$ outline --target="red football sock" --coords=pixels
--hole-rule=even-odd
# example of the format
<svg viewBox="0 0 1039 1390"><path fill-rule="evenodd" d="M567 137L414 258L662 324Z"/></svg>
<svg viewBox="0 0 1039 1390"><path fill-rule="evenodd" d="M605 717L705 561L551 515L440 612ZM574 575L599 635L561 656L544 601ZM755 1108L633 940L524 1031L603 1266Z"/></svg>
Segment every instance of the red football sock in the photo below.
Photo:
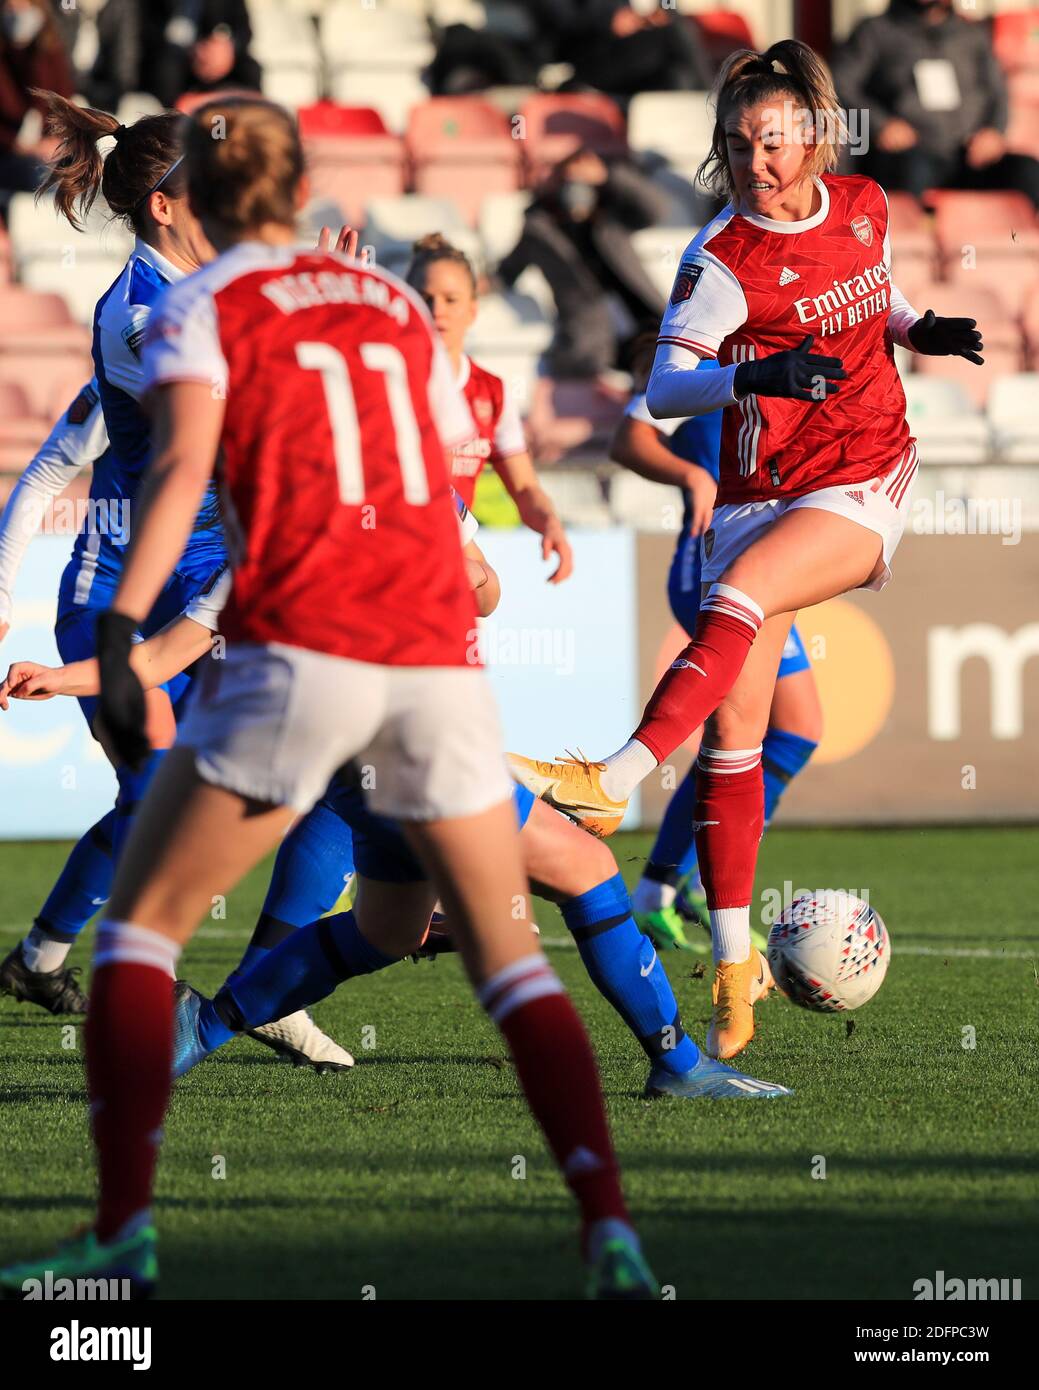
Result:
<svg viewBox="0 0 1039 1390"><path fill-rule="evenodd" d="M491 1019L498 1024L510 1048L524 1094L581 1209L584 1231L600 1219L617 1219L630 1224L608 1128L597 1066L588 1038L577 1013L547 960L538 952L502 970L483 985L478 994Z"/></svg>
<svg viewBox="0 0 1039 1390"><path fill-rule="evenodd" d="M697 763L696 794L694 817L696 824L696 845L702 879L709 907L713 910L748 906L751 901L758 849L764 827L764 784L760 746L751 750L724 751L701 747Z"/></svg>
<svg viewBox="0 0 1039 1390"><path fill-rule="evenodd" d="M110 1240L130 1217L150 1206L154 1170L171 1083L172 1043L172 973L179 950L174 942L162 934L126 923L107 921L99 929L85 1033L87 1079L99 1173L98 1240Z"/></svg>
<svg viewBox="0 0 1039 1390"><path fill-rule="evenodd" d="M633 734L661 763L692 734L715 709L734 684L763 621L763 611L752 599L730 585L715 583L702 603L693 639L661 679L647 705L642 721Z"/></svg>

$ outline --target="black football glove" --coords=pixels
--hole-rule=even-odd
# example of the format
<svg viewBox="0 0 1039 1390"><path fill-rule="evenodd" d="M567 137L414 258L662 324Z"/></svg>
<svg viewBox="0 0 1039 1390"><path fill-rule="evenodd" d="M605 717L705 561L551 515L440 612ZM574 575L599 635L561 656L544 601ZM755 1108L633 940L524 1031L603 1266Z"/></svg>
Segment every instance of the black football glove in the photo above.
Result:
<svg viewBox="0 0 1039 1390"><path fill-rule="evenodd" d="M983 349L982 334L976 330L976 320L965 318L937 317L932 310L928 310L908 331L908 340L916 352L926 355L961 356L978 365L982 365L984 360L979 354Z"/></svg>
<svg viewBox="0 0 1039 1390"><path fill-rule="evenodd" d="M146 733L146 708L143 688L129 661L137 624L128 616L111 609L99 615L96 626L96 641L100 680L99 719L119 760L135 769L142 767L152 751Z"/></svg>
<svg viewBox="0 0 1039 1390"><path fill-rule="evenodd" d="M846 375L840 358L810 354L809 350L815 338L808 334L797 348L781 351L759 359L738 364L733 379L735 393L738 399L751 394L800 400L808 402L824 398L819 388L820 381L825 389L825 397L839 392L835 381L845 379Z"/></svg>

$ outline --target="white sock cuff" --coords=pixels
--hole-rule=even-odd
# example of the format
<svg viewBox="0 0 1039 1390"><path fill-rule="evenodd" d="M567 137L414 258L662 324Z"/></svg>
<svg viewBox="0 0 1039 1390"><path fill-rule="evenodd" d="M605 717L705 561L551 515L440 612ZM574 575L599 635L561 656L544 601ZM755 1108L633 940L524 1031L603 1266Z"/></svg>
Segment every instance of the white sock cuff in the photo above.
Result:
<svg viewBox="0 0 1039 1390"><path fill-rule="evenodd" d="M696 763L700 769L718 774L734 774L752 770L760 763L762 755L762 744L755 748L731 750L715 749L701 745Z"/></svg>
<svg viewBox="0 0 1039 1390"><path fill-rule="evenodd" d="M749 596L734 586L715 581L711 586L701 606L702 611L716 611L738 619L748 625L756 633L764 622L764 613L761 607Z"/></svg>
<svg viewBox="0 0 1039 1390"><path fill-rule="evenodd" d="M504 968L487 980L478 991L479 1000L493 1021L499 1023L516 1008L534 999L547 995L564 993L562 985L543 953L535 952Z"/></svg>
<svg viewBox="0 0 1039 1390"><path fill-rule="evenodd" d="M160 932L127 922L104 919L98 929L94 960L94 968L115 963L130 963L154 967L173 977L181 948L174 940Z"/></svg>
<svg viewBox="0 0 1039 1390"><path fill-rule="evenodd" d="M741 962L747 960L751 952L750 923L750 905L743 907L733 907L710 910L713 951L715 962L722 961Z"/></svg>

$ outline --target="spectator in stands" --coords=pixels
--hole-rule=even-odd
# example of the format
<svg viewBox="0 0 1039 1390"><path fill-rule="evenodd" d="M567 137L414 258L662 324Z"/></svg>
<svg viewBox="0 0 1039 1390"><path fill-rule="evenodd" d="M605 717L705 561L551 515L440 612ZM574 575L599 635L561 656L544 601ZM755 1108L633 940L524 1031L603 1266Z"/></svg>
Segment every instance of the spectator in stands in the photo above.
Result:
<svg viewBox="0 0 1039 1390"><path fill-rule="evenodd" d="M33 88L54 91L69 98L74 93L71 65L48 0L0 0L0 198L5 204L11 192L34 191L45 173L44 163L54 152L55 142L42 134L43 102L32 95ZM40 112L40 128L34 135L22 136L23 123L30 111Z"/></svg>
<svg viewBox="0 0 1039 1390"><path fill-rule="evenodd" d="M643 268L631 242L631 232L662 220L667 204L657 189L626 160L605 161L597 153L583 148L570 155L551 171L528 208L519 242L500 264L498 275L510 287L528 265L538 266L553 292L558 316L556 335L547 355L547 368L556 377L590 377L614 367L627 368L632 345L640 332L658 327L665 304Z"/></svg>
<svg viewBox="0 0 1039 1390"><path fill-rule="evenodd" d="M90 71L82 76L81 85L92 106L101 110L115 111L122 97L129 92L148 91L147 81L143 73L144 19L141 0L106 0L96 17L98 48L95 60Z"/></svg>
<svg viewBox="0 0 1039 1390"><path fill-rule="evenodd" d="M988 28L954 13L952 0L890 0L888 12L862 20L831 62L835 83L844 108L869 110L869 149L850 166L859 166L889 190L904 190L920 196L929 188L1009 189L1023 191L1039 208L1039 162L1027 155L1007 153L1004 134L1008 112L1007 82L993 52Z"/></svg>
<svg viewBox="0 0 1039 1390"><path fill-rule="evenodd" d="M661 5L647 13L638 12L623 0L532 0L532 7L555 38L554 60L570 63L574 69L574 81L623 98L642 91L706 89L712 85L712 70L692 24L670 5Z"/></svg>
<svg viewBox="0 0 1039 1390"><path fill-rule="evenodd" d="M248 52L252 32L245 0L149 0L142 12L142 86L171 108L184 93L205 93L230 88L261 89L261 68Z"/></svg>

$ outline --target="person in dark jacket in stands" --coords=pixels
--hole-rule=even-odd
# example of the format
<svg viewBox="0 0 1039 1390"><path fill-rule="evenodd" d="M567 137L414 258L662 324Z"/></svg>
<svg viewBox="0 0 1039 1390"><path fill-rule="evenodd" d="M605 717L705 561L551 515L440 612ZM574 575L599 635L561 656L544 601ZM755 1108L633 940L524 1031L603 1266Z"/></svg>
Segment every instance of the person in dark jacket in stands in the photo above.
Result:
<svg viewBox="0 0 1039 1390"><path fill-rule="evenodd" d="M889 190L905 190L919 197L927 188L1006 189L1022 191L1039 207L1039 160L1006 150L1008 99L1005 77L993 52L987 27L954 14L952 0L892 0L886 13L863 20L831 59L835 84L844 108L869 110L868 152L850 162L851 171L868 173Z"/></svg>
<svg viewBox="0 0 1039 1390"><path fill-rule="evenodd" d="M261 69L248 52L252 32L245 0L163 0L157 4L151 0L148 10L152 38L146 33L151 72L148 88L167 106L173 106L184 93L206 93L228 88L260 89ZM165 19L160 43L154 34L155 20L161 13Z"/></svg>
<svg viewBox="0 0 1039 1390"><path fill-rule="evenodd" d="M32 89L55 91L69 98L73 93L72 68L48 0L0 0L0 200L6 203L10 193L35 190L45 173L44 163L54 152L55 142L42 134L42 119L39 133L29 139L21 136L23 122L30 111L44 112L43 102L31 95Z"/></svg>
<svg viewBox="0 0 1039 1390"><path fill-rule="evenodd" d="M627 368L632 344L641 332L659 325L665 304L640 262L631 241L631 232L661 221L667 204L658 190L625 159L606 160L590 149L579 149L550 171L527 211L520 239L498 268L499 277L510 287L528 265L538 266L552 290L558 316L556 337L548 352L546 365L554 377L589 378L613 367Z"/></svg>
<svg viewBox="0 0 1039 1390"><path fill-rule="evenodd" d="M645 13L622 0L528 0L553 39L555 61L569 62L574 68L574 83L590 86L618 97L629 97L643 91L709 89L713 71L692 24L671 5L659 5Z"/></svg>

